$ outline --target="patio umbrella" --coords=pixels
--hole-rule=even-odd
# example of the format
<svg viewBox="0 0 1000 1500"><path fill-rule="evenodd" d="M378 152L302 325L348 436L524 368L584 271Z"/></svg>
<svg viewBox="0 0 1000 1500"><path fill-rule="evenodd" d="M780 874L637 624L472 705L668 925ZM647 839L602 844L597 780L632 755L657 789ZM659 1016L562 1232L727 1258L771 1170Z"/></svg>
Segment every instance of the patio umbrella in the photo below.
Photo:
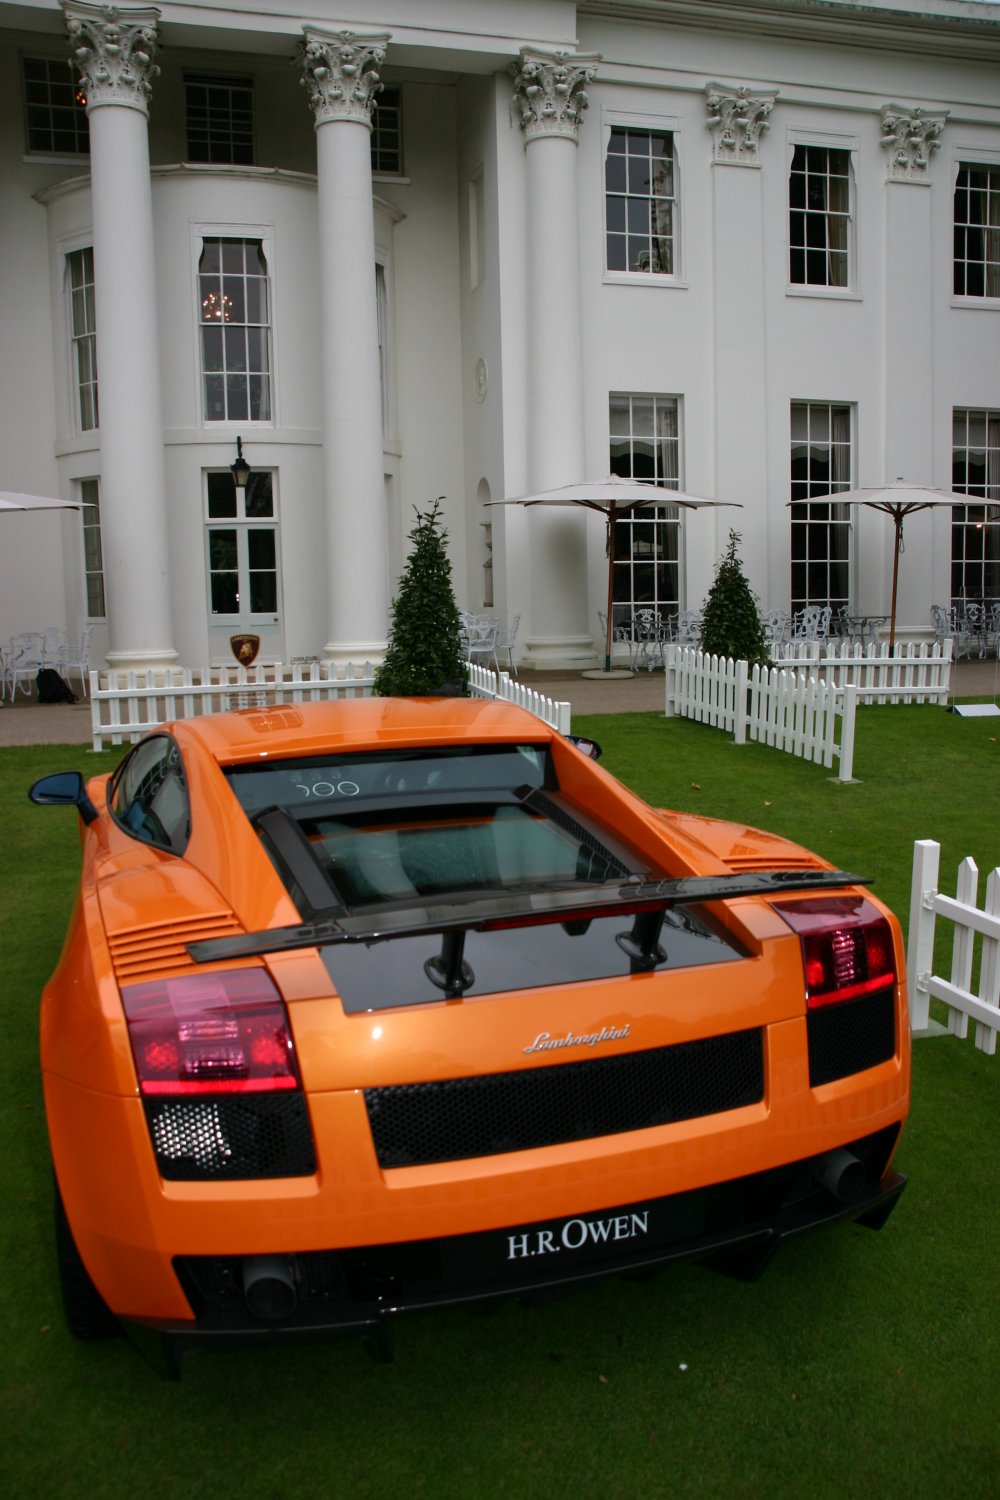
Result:
<svg viewBox="0 0 1000 1500"><path fill-rule="evenodd" d="M862 505L882 511L893 519L895 530L891 598L889 650L891 654L894 644L899 558L903 542L903 520L907 515L926 509L981 503L973 496L908 482L900 478L894 482L878 487L858 488L821 497L833 504ZM802 502L788 501L789 506Z"/></svg>
<svg viewBox="0 0 1000 1500"><path fill-rule="evenodd" d="M26 511L69 508L79 510L85 502L77 501L69 501L60 499L15 492L0 491L0 511Z"/></svg>
<svg viewBox="0 0 1000 1500"><path fill-rule="evenodd" d="M645 507L673 504L690 510L740 504L736 502L721 502L691 495L687 492L648 482L611 474L602 480L568 485L549 490L487 503L494 505L551 506L581 507L598 512L604 517L606 525L606 551L608 562L605 671L611 671L611 652L613 628L613 541L615 524L619 519Z"/></svg>

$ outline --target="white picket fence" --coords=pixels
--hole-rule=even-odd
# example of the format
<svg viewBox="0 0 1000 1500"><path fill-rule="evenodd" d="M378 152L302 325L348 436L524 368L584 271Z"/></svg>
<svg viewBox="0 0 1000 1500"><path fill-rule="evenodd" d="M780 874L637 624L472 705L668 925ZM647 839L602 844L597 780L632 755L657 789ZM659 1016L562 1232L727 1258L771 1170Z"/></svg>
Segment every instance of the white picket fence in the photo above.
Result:
<svg viewBox="0 0 1000 1500"><path fill-rule="evenodd" d="M470 691L473 695L511 703L527 709L562 734L568 734L570 730L571 714L571 704L567 701L556 701L514 680L506 673L497 673L471 661L468 665Z"/></svg>
<svg viewBox="0 0 1000 1500"><path fill-rule="evenodd" d="M670 645L665 652L665 715L687 717L733 733L736 744L744 744L748 738L831 768L838 761L838 781L852 780L854 735L857 689L852 683L840 689L831 682L785 668L748 667L747 662L707 655L695 649Z"/></svg>
<svg viewBox="0 0 1000 1500"><path fill-rule="evenodd" d="M775 651L775 661L779 667L812 674L832 683L840 689L855 685L859 703L884 703L895 701L907 703L944 702L949 695L954 641L948 639L943 642L908 642L896 644L891 655L886 645L850 645L839 641L827 643L785 643Z"/></svg>
<svg viewBox="0 0 1000 1500"><path fill-rule="evenodd" d="M376 667L371 663L339 665L316 661L304 663L254 665L249 668L232 665L140 671L91 671L89 675L93 750L134 741L162 723L235 708L267 707L326 699L370 696ZM570 731L570 704L553 700L474 663L467 664L472 696L509 701L527 709L564 734Z"/></svg>
<svg viewBox="0 0 1000 1500"><path fill-rule="evenodd" d="M930 1000L936 997L948 1006L948 1027L956 1036L966 1037L970 1017L976 1024L975 1045L987 1055L995 1055L1000 1018L1000 868L994 868L987 880L984 907L978 905L979 870L970 857L959 865L954 899L938 891L940 845L932 840L922 840L915 843L907 950L907 976L912 1032L927 1030ZM954 925L950 978L933 974L936 920L940 916ZM981 939L978 970L978 993L971 992L977 934Z"/></svg>
<svg viewBox="0 0 1000 1500"><path fill-rule="evenodd" d="M162 723L235 708L263 707L340 697L350 698L370 695L376 668L369 662L336 666L330 662L307 662L258 664L248 668L236 665L133 671L102 670L90 672L90 688L93 750L134 740Z"/></svg>

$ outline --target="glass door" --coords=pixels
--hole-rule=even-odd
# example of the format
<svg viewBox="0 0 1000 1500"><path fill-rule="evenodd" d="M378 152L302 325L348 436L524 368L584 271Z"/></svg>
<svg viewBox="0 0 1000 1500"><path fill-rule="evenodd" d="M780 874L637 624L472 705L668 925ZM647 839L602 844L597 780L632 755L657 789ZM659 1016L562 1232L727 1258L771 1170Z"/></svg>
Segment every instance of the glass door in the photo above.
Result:
<svg viewBox="0 0 1000 1500"><path fill-rule="evenodd" d="M253 470L245 489L237 489L229 470L207 474L206 564L209 604L210 658L216 664L234 660L228 640L234 634L251 633L260 636L259 660L282 660L283 640L280 603L279 542L272 473Z"/></svg>

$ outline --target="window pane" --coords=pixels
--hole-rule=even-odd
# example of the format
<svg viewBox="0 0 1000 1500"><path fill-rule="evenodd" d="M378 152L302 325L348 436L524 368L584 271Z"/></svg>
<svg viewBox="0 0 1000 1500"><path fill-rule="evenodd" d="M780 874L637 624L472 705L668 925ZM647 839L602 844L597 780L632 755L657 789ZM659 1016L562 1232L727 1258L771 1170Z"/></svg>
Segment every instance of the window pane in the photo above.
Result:
<svg viewBox="0 0 1000 1500"><path fill-rule="evenodd" d="M791 589L793 611L809 605L849 606L851 527L849 508L823 498L851 485L851 408L823 403L791 403L790 498L797 503L792 507L790 525Z"/></svg>
<svg viewBox="0 0 1000 1500"><path fill-rule="evenodd" d="M274 570L276 563L275 534L273 528L260 529L255 528L248 531L248 556L251 570Z"/></svg>
<svg viewBox="0 0 1000 1500"><path fill-rule="evenodd" d="M255 374L250 376L249 381L250 416L253 421L269 421L271 417L269 379L265 376Z"/></svg>
<svg viewBox="0 0 1000 1500"><path fill-rule="evenodd" d="M84 91L73 76L68 58L27 59L23 60L23 82L27 149L32 152L84 155L89 152L89 131Z"/></svg>
<svg viewBox="0 0 1000 1500"><path fill-rule="evenodd" d="M376 96L372 119L371 142L371 167L374 172L399 174L403 172L402 150L401 91L399 87L383 86Z"/></svg>
<svg viewBox="0 0 1000 1500"><path fill-rule="evenodd" d="M1000 168L964 164L959 169L954 198L955 241L954 290L957 295L977 297L1000 297Z"/></svg>
<svg viewBox="0 0 1000 1500"><path fill-rule="evenodd" d="M224 380L221 375L205 375L205 397L206 419L212 421L224 421L226 417Z"/></svg>
<svg viewBox="0 0 1000 1500"><path fill-rule="evenodd" d="M205 377L206 421L271 420L266 261L260 241L217 239L205 241L199 269L199 291L202 320L202 360ZM245 378L249 370L256 372L252 389ZM215 379L217 373L226 375L226 380Z"/></svg>
<svg viewBox="0 0 1000 1500"><path fill-rule="evenodd" d="M237 534L235 529L225 529L213 528L210 532L210 560L213 571L235 570L237 563Z"/></svg>
<svg viewBox="0 0 1000 1500"><path fill-rule="evenodd" d="M237 517L237 494L232 474L228 472L213 472L206 475L207 483L208 511L209 517L219 519Z"/></svg>
<svg viewBox="0 0 1000 1500"><path fill-rule="evenodd" d="M266 471L262 472L251 471L245 494L245 513L248 519L268 517L273 515L272 473Z"/></svg>
<svg viewBox="0 0 1000 1500"><path fill-rule="evenodd" d="M246 335L243 327L226 327L224 350L226 370L233 372L243 372L247 369L246 354Z"/></svg>
<svg viewBox="0 0 1000 1500"><path fill-rule="evenodd" d="M673 158L673 138L671 133L616 129L611 134L605 164L606 247L607 269L654 274L672 274L674 270L675 208Z"/></svg>
<svg viewBox="0 0 1000 1500"><path fill-rule="evenodd" d="M242 276L245 271L245 241L237 239L223 239L221 243L222 262L221 267L223 273Z"/></svg>
<svg viewBox="0 0 1000 1500"><path fill-rule="evenodd" d="M627 166L625 159L621 156L609 155L606 160L606 188L609 193L624 193L626 188Z"/></svg>
<svg viewBox="0 0 1000 1500"><path fill-rule="evenodd" d="M75 356L77 375L78 417L81 431L96 429L98 421L98 402L95 319L94 314L94 265L92 248L88 247L67 255L67 278L71 288L70 307L71 334Z"/></svg>
<svg viewBox="0 0 1000 1500"><path fill-rule="evenodd" d="M226 396L227 414L230 421L245 419L249 416L247 381L244 375L233 374L226 377Z"/></svg>
<svg viewBox="0 0 1000 1500"><path fill-rule="evenodd" d="M789 182L789 280L793 284L847 287L850 278L851 159L848 151L799 144L794 147Z"/></svg>
<svg viewBox="0 0 1000 1500"><path fill-rule="evenodd" d="M203 329L202 334L203 366L206 372L222 371L224 367L223 352L223 328L210 326Z"/></svg>
<svg viewBox="0 0 1000 1500"><path fill-rule="evenodd" d="M952 508L952 605L962 608L967 601L981 603L988 609L1000 600L1000 410L958 409L953 414L952 486L957 491L968 494L980 502Z"/></svg>
<svg viewBox="0 0 1000 1500"><path fill-rule="evenodd" d="M80 499L83 503L81 514L82 518L85 584L88 618L100 619L106 616L99 496L99 482L95 479L85 479L80 482Z"/></svg>
<svg viewBox="0 0 1000 1500"><path fill-rule="evenodd" d="M200 78L191 76L184 81L184 97L187 113L187 159L191 162L207 162L250 163L253 159L253 82L247 78Z"/></svg>
<svg viewBox="0 0 1000 1500"><path fill-rule="evenodd" d="M653 608L666 618L678 610L679 514L676 507L665 506L617 520L615 527L613 573L614 623L628 625L635 608ZM648 479L668 486L676 482L679 472L677 400L671 397L614 393L609 399L610 471L625 477Z"/></svg>
<svg viewBox="0 0 1000 1500"><path fill-rule="evenodd" d="M250 605L251 613L272 614L277 611L277 585L276 574L265 572L250 572Z"/></svg>
<svg viewBox="0 0 1000 1500"><path fill-rule="evenodd" d="M277 608L276 548L274 544L274 529L270 526L266 529L253 529L247 533L247 552L250 564L250 613L273 613Z"/></svg>
<svg viewBox="0 0 1000 1500"><path fill-rule="evenodd" d="M213 613L232 614L237 613L239 608L239 596L237 562L237 532L233 529L222 529L212 528L209 533L209 549L211 604Z"/></svg>

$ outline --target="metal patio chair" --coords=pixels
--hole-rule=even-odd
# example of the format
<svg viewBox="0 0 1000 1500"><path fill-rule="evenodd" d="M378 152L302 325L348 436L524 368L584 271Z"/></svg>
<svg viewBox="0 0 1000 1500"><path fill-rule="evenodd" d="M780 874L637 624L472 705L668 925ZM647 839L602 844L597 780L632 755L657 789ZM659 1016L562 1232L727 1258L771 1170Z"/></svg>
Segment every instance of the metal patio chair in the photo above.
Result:
<svg viewBox="0 0 1000 1500"><path fill-rule="evenodd" d="M478 661L482 665L486 665L492 657L495 669L499 675L500 667L497 654L498 648L499 620L487 615L477 615L466 637L466 649L469 661Z"/></svg>
<svg viewBox="0 0 1000 1500"><path fill-rule="evenodd" d="M6 654L6 678L11 700L13 703L19 682L26 696L30 695L30 685L45 662L43 632L32 631L21 633L12 637Z"/></svg>
<svg viewBox="0 0 1000 1500"><path fill-rule="evenodd" d="M89 696L88 684L91 644L94 627L91 623L85 627L77 645L73 646L67 641L62 655L56 667L68 679L74 671L80 674L83 696Z"/></svg>
<svg viewBox="0 0 1000 1500"><path fill-rule="evenodd" d="M507 652L510 675L516 675L516 668L513 656L513 649L516 639L521 615L519 611L514 617L504 639L497 641L497 650Z"/></svg>

